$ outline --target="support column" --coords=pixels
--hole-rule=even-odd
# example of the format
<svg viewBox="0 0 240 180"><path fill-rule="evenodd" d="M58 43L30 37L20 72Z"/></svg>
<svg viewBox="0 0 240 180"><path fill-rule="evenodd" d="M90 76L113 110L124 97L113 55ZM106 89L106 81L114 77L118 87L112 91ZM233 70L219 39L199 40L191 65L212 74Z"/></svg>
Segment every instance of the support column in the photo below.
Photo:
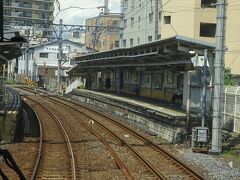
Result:
<svg viewBox="0 0 240 180"><path fill-rule="evenodd" d="M117 85L117 94L120 94L121 92L121 72L119 68L117 71L117 83L116 81Z"/></svg>

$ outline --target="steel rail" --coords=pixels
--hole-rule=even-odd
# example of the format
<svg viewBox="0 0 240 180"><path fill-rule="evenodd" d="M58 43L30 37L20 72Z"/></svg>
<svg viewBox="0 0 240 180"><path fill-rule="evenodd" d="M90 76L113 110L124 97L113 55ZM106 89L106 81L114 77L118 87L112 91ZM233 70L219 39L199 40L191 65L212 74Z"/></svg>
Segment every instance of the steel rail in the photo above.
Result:
<svg viewBox="0 0 240 180"><path fill-rule="evenodd" d="M68 151L69 149L69 154L71 158L72 179L75 180L76 180L76 169L74 156L72 148L71 143L67 134L61 122L54 113L50 110L44 105L41 103L30 97L24 97L30 99L35 102L39 105L41 106L45 109L53 116L61 130L62 133L67 143ZM39 168L39 165L38 166Z"/></svg>
<svg viewBox="0 0 240 180"><path fill-rule="evenodd" d="M104 118L106 118L113 122L114 124L119 125L126 130L130 132L134 135L139 137L149 143L149 145L153 146L154 147L163 155L165 155L169 157L175 165L179 166L182 170L183 169L191 176L195 179L203 180L204 178L200 175L194 171L182 162L180 161L175 157L171 154L166 151L152 142L148 140L148 139L144 137L140 134L136 132L122 124L111 118L110 118L106 115L99 112L95 110L91 109L91 111L93 111L99 115ZM89 110L86 106L75 102L69 101L64 98L60 97L57 97L65 101L66 101ZM33 91L29 89L31 88L26 88L27 90L31 91ZM53 99L60 102L60 101L53 98L50 99ZM89 118L91 118L90 115ZM71 108L73 108L72 106ZM83 113L82 111L81 113Z"/></svg>
<svg viewBox="0 0 240 180"><path fill-rule="evenodd" d="M106 139L102 136L96 131L93 130L83 122L79 119L78 115L74 112L72 112L73 117L77 120L78 120L78 122L90 132L94 134L97 138L101 140L102 142L107 148L112 155L117 165L122 171L128 180L132 180L134 179L128 169L124 164L122 161L113 149L109 144ZM69 105L68 107L72 109ZM51 99L52 101L54 100L52 99ZM63 105L62 102L61 105ZM57 102L59 103L58 100ZM66 106L65 103L64 105Z"/></svg>
<svg viewBox="0 0 240 180"><path fill-rule="evenodd" d="M38 120L40 135L39 148L36 162L34 168L31 178L31 180L35 180L37 175L40 164L41 158L42 160L43 144L43 133L42 124L38 115L34 109L32 107L32 109L34 112Z"/></svg>
<svg viewBox="0 0 240 180"><path fill-rule="evenodd" d="M173 162L182 169L186 170L184 171L186 172L195 179L203 180L204 178L200 175L194 171L182 162L180 161L175 157L163 149L147 139L147 138L129 128L104 114L100 113L95 110L91 109L91 111L93 111L99 115L104 118L106 118L113 122L115 124L122 127L123 128L132 134L139 137L149 143L149 145L150 145L157 149L163 155L165 155L169 157L172 161ZM90 110L85 106L81 105L75 102L69 101L63 98L59 98L62 99L64 101L65 101L69 102L78 106L85 107L83 108ZM60 102L61 101L54 99L56 98L51 97L51 99L53 99ZM93 118L87 115L85 116L87 116L92 119ZM72 106L70 106L70 107L76 109ZM84 114L86 113L80 112Z"/></svg>
<svg viewBox="0 0 240 180"><path fill-rule="evenodd" d="M68 105L65 103L60 102L57 100L53 98L48 98L56 102L61 103L62 106L63 104L71 109L73 109L79 113L83 114L84 115L90 119L91 120L92 120L100 126L111 134L122 143L129 148L131 152L132 151L134 155L135 155L143 162L144 162L145 165L154 173L157 178L163 180L167 178L165 177L164 176L164 175L160 173L157 169L152 166L154 165L150 165L152 164L147 160L139 153L130 145L128 143L118 136L113 132L110 130L105 126L94 119L86 114L69 105Z"/></svg>

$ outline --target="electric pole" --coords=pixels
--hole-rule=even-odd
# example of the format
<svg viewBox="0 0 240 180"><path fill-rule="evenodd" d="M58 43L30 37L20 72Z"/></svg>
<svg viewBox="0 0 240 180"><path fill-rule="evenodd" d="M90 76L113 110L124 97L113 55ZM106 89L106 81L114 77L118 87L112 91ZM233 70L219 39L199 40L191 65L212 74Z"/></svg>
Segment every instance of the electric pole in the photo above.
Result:
<svg viewBox="0 0 240 180"><path fill-rule="evenodd" d="M4 40L4 31L3 30L4 26L3 22L4 24L3 17L3 1L1 1L0 4L0 39L1 37L0 42L3 42Z"/></svg>
<svg viewBox="0 0 240 180"><path fill-rule="evenodd" d="M207 68L208 52L206 48L204 51L204 65L202 71L203 69L202 78L202 82L203 86L202 90L201 105L201 116L202 118L201 127L205 127L205 123L206 109L206 94L207 78Z"/></svg>
<svg viewBox="0 0 240 180"><path fill-rule="evenodd" d="M25 54L26 54L25 65L25 75L27 79L28 77L29 73L28 75L29 65L29 47L30 39L29 41L30 37L29 39L30 33L30 29L27 29L27 40Z"/></svg>
<svg viewBox="0 0 240 180"><path fill-rule="evenodd" d="M104 0L104 12L103 10L104 15L107 15L108 13L108 0Z"/></svg>
<svg viewBox="0 0 240 180"><path fill-rule="evenodd" d="M213 113L212 134L212 143L211 152L215 154L220 154L222 150L222 127L223 97L223 92L224 70L224 66L225 44L225 31L226 11L226 7L227 5L226 0L217 0L216 7L217 5L217 19L216 40L216 51L214 65L214 86Z"/></svg>
<svg viewBox="0 0 240 180"><path fill-rule="evenodd" d="M62 53L62 19L60 19L60 30L58 40L59 46L58 61L58 69L57 84L57 93L60 94L61 92L61 69Z"/></svg>
<svg viewBox="0 0 240 180"><path fill-rule="evenodd" d="M159 5L158 1L160 0L155 0L155 35L154 40L157 40L158 39L158 35L159 31L158 30L158 25L159 13L159 9L158 5L159 7L158 3Z"/></svg>
<svg viewBox="0 0 240 180"><path fill-rule="evenodd" d="M119 43L119 47L122 48L123 46L123 40L124 26L124 0L121 0L120 5L120 21L119 36L120 34Z"/></svg>

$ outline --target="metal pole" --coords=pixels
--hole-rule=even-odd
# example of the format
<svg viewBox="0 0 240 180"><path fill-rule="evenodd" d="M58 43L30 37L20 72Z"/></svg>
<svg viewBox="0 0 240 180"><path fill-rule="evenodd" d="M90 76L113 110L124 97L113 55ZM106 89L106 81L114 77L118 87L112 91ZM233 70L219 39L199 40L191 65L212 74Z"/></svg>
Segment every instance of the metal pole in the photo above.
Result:
<svg viewBox="0 0 240 180"><path fill-rule="evenodd" d="M119 43L119 47L122 48L123 46L123 41L124 27L124 0L121 0L120 5L120 23L119 36L120 34Z"/></svg>
<svg viewBox="0 0 240 180"><path fill-rule="evenodd" d="M201 116L202 118L201 127L204 127L205 126L205 122L206 108L206 89L207 83L206 85L207 81L206 83L207 75L207 58L208 60L207 53L208 53L206 48L204 51L204 59L203 74L202 78L203 86L202 92L201 103Z"/></svg>
<svg viewBox="0 0 240 180"><path fill-rule="evenodd" d="M61 69L62 53L62 19L60 19L60 30L58 39L59 45L58 61L58 69L57 84L57 93L60 94L61 92Z"/></svg>
<svg viewBox="0 0 240 180"><path fill-rule="evenodd" d="M217 19L216 40L216 52L214 66L215 73L214 82L213 113L212 135L212 143L211 152L215 154L220 154L222 150L222 114L223 110L222 105L223 93L224 67L224 58L225 52L224 54L225 48L224 50L225 40L225 31L226 9L226 0L218 0L216 5L217 7Z"/></svg>
<svg viewBox="0 0 240 180"><path fill-rule="evenodd" d="M159 39L158 38L158 32L159 34L158 29L158 24L159 12L158 1L160 0L155 0L155 40Z"/></svg>
<svg viewBox="0 0 240 180"><path fill-rule="evenodd" d="M3 28L4 24L3 15L3 1L0 1L0 36L1 34L0 39L1 37L0 42L3 42L4 40L4 36L3 32L4 34Z"/></svg>
<svg viewBox="0 0 240 180"><path fill-rule="evenodd" d="M108 0L104 0L104 15L107 15L108 13Z"/></svg>
<svg viewBox="0 0 240 180"><path fill-rule="evenodd" d="M25 76L28 77L29 63L29 43L30 29L28 29L27 32L27 40L26 49L26 53L25 68Z"/></svg>

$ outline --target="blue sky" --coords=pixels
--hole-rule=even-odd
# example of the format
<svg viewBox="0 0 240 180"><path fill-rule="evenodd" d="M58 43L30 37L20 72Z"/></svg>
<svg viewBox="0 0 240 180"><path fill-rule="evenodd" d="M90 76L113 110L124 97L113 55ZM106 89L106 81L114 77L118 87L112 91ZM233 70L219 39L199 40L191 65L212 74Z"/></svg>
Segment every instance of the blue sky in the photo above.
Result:
<svg viewBox="0 0 240 180"><path fill-rule="evenodd" d="M63 9L71 7L87 8L89 8L84 10L76 8L72 8L67 10L61 11L62 12L58 13L58 8L56 6L56 2L55 5L55 10L54 17L58 14L54 21L54 23L58 23L60 18L64 19L63 20L63 24L85 24L85 19L98 15L100 11L97 7L105 5L104 4L104 0L59 0L60 4L60 8ZM109 8L111 13L121 12L120 11L120 0L109 0Z"/></svg>

